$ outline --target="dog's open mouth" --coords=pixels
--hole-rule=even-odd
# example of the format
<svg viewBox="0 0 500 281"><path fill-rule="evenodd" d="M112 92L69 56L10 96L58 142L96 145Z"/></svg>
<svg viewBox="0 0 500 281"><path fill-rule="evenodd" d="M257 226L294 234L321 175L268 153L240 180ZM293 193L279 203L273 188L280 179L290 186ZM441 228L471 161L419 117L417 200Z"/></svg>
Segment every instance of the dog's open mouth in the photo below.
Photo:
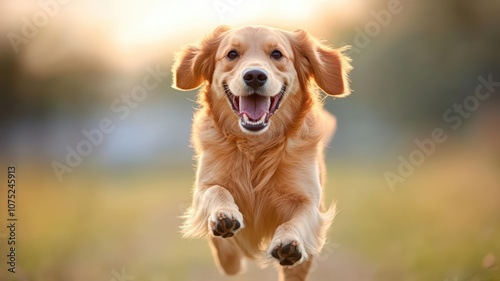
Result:
<svg viewBox="0 0 500 281"><path fill-rule="evenodd" d="M242 127L249 131L256 132L263 130L268 126L270 117L278 110L286 89L286 85L283 85L278 93L271 97L263 96L255 93L247 96L237 96L232 93L227 84L224 84L224 89L234 112L240 117L240 123Z"/></svg>

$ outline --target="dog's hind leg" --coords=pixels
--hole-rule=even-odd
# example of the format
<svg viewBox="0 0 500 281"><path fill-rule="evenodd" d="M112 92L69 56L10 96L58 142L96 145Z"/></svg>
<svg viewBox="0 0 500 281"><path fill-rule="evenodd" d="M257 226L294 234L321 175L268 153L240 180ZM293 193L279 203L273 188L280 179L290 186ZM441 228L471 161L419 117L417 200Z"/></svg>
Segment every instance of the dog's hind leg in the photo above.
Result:
<svg viewBox="0 0 500 281"><path fill-rule="evenodd" d="M296 266L290 268L288 267L281 267L279 271L279 276L278 280L281 281L302 281L306 280L307 277L312 263L312 258L309 258L308 260Z"/></svg>
<svg viewBox="0 0 500 281"><path fill-rule="evenodd" d="M245 267L245 259L242 252L236 244L230 239L226 239L218 237L209 237L209 243L213 257L218 267L223 274L231 275L235 275L239 273L244 271Z"/></svg>

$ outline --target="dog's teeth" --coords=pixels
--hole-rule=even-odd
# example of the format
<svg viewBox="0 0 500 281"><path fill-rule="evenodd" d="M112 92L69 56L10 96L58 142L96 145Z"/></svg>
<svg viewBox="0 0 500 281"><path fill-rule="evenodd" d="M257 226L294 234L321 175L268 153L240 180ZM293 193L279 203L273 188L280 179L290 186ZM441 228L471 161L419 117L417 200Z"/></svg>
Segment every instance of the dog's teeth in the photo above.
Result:
<svg viewBox="0 0 500 281"><path fill-rule="evenodd" d="M248 125L246 124L253 125L261 125L265 123L266 118L266 114L263 115L259 120L255 121L250 120L248 116L245 114L243 114L243 116L242 121L241 119L243 125Z"/></svg>

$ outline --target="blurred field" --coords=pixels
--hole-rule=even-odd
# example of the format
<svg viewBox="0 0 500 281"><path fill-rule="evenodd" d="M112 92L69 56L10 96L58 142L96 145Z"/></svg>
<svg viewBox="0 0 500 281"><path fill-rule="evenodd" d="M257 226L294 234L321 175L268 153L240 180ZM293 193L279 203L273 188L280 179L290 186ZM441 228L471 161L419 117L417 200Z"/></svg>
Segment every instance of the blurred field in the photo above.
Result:
<svg viewBox="0 0 500 281"><path fill-rule="evenodd" d="M455 148L437 154L417 171L415 175L392 193L380 175L360 170L346 169L339 163L331 163L327 193L327 201L337 200L339 209L328 244L312 272L312 280L500 280L500 175L498 165L488 165L486 159L471 159L471 154ZM220 276L213 263L205 241L182 239L178 233L179 217L189 202L193 173L171 174L168 169L163 173L151 172L132 176L125 174L112 179L83 172L86 178L76 177L61 186L49 175L20 169L19 174L19 207L18 248L19 280L56 281L113 280L112 270L119 272L124 268L127 274L139 280L273 280L276 275L272 267L262 270L252 263L245 275L229 278ZM7 274L2 269L0 277L7 281ZM2 240L1 249L6 249Z"/></svg>

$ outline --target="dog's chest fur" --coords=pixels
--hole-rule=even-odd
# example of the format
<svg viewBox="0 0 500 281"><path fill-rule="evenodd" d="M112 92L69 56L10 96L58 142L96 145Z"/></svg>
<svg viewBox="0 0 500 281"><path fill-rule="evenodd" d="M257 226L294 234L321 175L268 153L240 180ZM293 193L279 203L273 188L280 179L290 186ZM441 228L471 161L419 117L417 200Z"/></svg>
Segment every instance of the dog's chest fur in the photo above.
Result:
<svg viewBox="0 0 500 281"><path fill-rule="evenodd" d="M259 253L255 250L262 249L274 233L277 226L290 219L295 212L295 208L311 198L304 193L299 183L299 178L311 176L306 173L318 160L318 154L319 138L313 138L308 134L270 138L248 136L243 138L232 134L225 135L214 128L210 118L199 111L196 118L198 127L193 128L193 144L197 151L198 162L205 167L200 167L197 177L198 184L205 185L221 185L231 193L243 216L246 227L233 238L240 246L248 256L254 256ZM311 177L320 177L318 172Z"/></svg>

